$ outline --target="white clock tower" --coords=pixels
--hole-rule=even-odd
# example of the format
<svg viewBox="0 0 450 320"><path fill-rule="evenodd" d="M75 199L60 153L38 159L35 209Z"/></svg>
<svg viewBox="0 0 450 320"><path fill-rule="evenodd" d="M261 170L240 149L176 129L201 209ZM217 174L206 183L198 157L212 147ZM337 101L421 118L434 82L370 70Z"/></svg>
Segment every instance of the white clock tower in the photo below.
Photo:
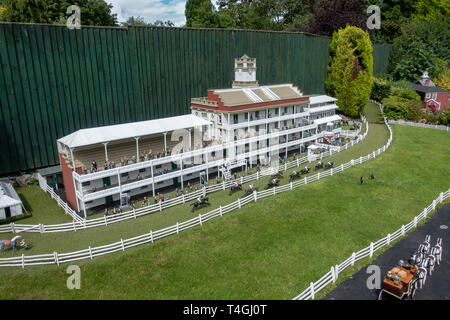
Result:
<svg viewBox="0 0 450 320"><path fill-rule="evenodd" d="M235 79L232 85L233 88L254 87L259 87L258 82L256 79L256 58L250 58L245 54L240 58L235 58Z"/></svg>

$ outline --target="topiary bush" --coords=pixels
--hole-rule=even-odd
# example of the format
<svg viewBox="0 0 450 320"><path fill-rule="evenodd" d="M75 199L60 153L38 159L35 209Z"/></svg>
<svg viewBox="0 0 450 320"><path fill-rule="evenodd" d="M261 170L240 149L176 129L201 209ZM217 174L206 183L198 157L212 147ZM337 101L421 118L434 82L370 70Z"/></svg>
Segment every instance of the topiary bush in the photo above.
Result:
<svg viewBox="0 0 450 320"><path fill-rule="evenodd" d="M357 117L367 103L371 95L373 79L373 65L372 44L368 33L357 27L351 26L344 28L334 32L330 48L330 55L327 78L325 84L327 93L337 98L338 110L351 117Z"/></svg>
<svg viewBox="0 0 450 320"><path fill-rule="evenodd" d="M373 83L371 95L371 99L381 102L383 99L389 97L389 96L391 92L391 87L386 80L374 77L376 78L373 79Z"/></svg>

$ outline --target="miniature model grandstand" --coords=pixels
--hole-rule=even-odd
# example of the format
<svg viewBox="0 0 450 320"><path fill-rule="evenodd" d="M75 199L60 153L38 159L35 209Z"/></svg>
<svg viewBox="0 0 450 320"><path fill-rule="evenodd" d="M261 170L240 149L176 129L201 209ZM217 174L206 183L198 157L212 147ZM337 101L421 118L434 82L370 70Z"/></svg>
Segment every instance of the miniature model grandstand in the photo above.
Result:
<svg viewBox="0 0 450 320"><path fill-rule="evenodd" d="M335 112L337 99L323 95L307 97L293 84L259 86L256 80L256 59L245 56L235 60L235 80L231 89L209 90L207 97L191 99L192 114L175 117L80 130L58 140L58 148L67 200L78 212L83 211L86 218L86 209L118 201L124 192L131 196L147 193L155 194L158 189L180 185L182 189L187 181L201 177L208 179L211 174L221 174L226 178L230 178L230 170L237 167L269 163L294 151L304 153L309 145L318 142L336 143L339 138L341 118Z"/></svg>

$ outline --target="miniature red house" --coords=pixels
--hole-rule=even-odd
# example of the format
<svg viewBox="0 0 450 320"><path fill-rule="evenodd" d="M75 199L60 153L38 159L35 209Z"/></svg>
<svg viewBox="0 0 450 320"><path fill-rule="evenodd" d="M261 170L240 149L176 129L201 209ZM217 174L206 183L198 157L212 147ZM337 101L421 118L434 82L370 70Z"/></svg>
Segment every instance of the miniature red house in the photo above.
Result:
<svg viewBox="0 0 450 320"><path fill-rule="evenodd" d="M412 88L421 96L421 98L424 103L426 108L430 108L433 112L446 110L448 107L448 101L450 96L450 92L442 88L436 86L433 82L429 77L427 72L425 71L415 84L412 84Z"/></svg>

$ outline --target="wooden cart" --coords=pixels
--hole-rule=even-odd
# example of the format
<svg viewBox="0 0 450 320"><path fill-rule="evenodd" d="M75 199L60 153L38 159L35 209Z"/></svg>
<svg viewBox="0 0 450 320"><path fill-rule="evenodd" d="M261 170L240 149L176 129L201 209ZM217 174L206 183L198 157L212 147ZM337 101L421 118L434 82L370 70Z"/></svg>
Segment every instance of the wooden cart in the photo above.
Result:
<svg viewBox="0 0 450 320"><path fill-rule="evenodd" d="M387 299L387 297L394 297L398 299L410 298L413 299L415 298L416 290L416 283L418 279L418 267L399 260L399 263L387 273L383 281L382 285L382 289L379 294L378 300L382 300L384 295Z"/></svg>

